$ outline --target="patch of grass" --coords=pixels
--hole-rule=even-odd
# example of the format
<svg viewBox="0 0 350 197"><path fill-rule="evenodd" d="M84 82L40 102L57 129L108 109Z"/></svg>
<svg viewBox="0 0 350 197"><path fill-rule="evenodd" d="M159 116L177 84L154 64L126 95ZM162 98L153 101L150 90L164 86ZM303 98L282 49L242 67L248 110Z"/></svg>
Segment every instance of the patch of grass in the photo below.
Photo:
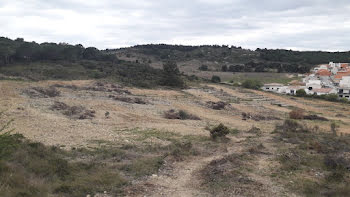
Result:
<svg viewBox="0 0 350 197"><path fill-rule="evenodd" d="M197 116L189 113L183 110L181 110L177 111L172 109L168 111L167 111L164 113L164 117L168 119L172 119L189 120L199 120L201 119Z"/></svg>
<svg viewBox="0 0 350 197"><path fill-rule="evenodd" d="M254 180L248 176L248 172L250 171L250 167L247 161L250 157L250 155L244 153L242 154L233 154L217 160L214 160L211 162L203 169L200 172L202 179L202 188L207 191L215 195L222 196L229 196L233 194L241 196L250 196L257 191L263 191L262 184Z"/></svg>
<svg viewBox="0 0 350 197"><path fill-rule="evenodd" d="M175 137L180 137L180 135L173 132L156 130L157 129L145 129L133 128L135 129L130 129L119 131L130 135L133 137L130 139L137 141L145 141L146 139L153 138L157 138L163 140L169 141L173 141Z"/></svg>
<svg viewBox="0 0 350 197"><path fill-rule="evenodd" d="M137 177L140 177L150 175L157 173L159 169L162 165L164 161L164 158L162 157L156 157L152 158L144 158L138 159L130 164L123 166L122 169L127 172Z"/></svg>
<svg viewBox="0 0 350 197"><path fill-rule="evenodd" d="M209 130L211 138L215 140L218 138L225 138L227 134L228 135L231 131L231 129L230 129L221 123L220 124L211 128L206 128Z"/></svg>
<svg viewBox="0 0 350 197"><path fill-rule="evenodd" d="M277 135L276 139L279 143L279 148L280 152L277 158L281 165L280 169L275 173L279 174L279 178L286 181L286 185L293 191L300 191L301 194L308 196L349 196L350 192L349 188L350 182L350 136L344 136L340 137L328 132L315 132L315 129L307 127L296 121L286 120L283 125L275 127ZM290 143L294 145L286 145L286 143Z"/></svg>
<svg viewBox="0 0 350 197"><path fill-rule="evenodd" d="M268 73L270 72L264 73L257 73L251 72L247 73L243 72L241 73L234 73L232 77L231 81L241 83L248 79L251 80L258 80L263 83L281 83L286 85L293 80L299 80L302 78L298 77L294 77L296 76L291 77L284 73Z"/></svg>
<svg viewBox="0 0 350 197"><path fill-rule="evenodd" d="M72 162L71 153L61 150L56 147L47 147L40 143L34 143L29 141L18 135L2 135L0 141L1 146L0 150L2 154L0 158L0 184L2 187L2 195L7 196L45 196L56 193L62 196L84 196L87 194L94 194L98 192L108 191L116 195L122 194L122 187L127 184L127 180L119 175L119 171L108 167L101 163L97 163L93 161L79 162Z"/></svg>

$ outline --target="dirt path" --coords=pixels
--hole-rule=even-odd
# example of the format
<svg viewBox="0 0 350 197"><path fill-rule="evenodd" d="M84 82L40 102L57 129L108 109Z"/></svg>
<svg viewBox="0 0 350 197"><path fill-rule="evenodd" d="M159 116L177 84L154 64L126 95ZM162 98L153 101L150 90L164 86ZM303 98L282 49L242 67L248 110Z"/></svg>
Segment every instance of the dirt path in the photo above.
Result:
<svg viewBox="0 0 350 197"><path fill-rule="evenodd" d="M240 154L246 152L251 147L250 142L246 140L253 137L252 135L247 133L243 133L238 138L234 138L230 144L225 149L227 150L210 156L200 156L186 159L185 161L173 163L170 172L169 169L152 176L142 185L147 185L147 192L138 196L168 196L181 197L204 196L216 196L206 192L200 188L201 184L201 180L199 176L199 171L201 170L211 162L215 160L219 160L232 154ZM283 186L273 181L271 177L271 170L277 165L274 161L274 158L277 151L272 140L273 134L264 132L261 136L253 136L254 144L262 144L263 148L257 153L251 153L255 160L251 162L253 167L249 173L247 173L247 177L262 185L261 187L261 191L247 191L250 193L244 196L297 196L285 190ZM241 196L243 195L237 195L233 194L229 196Z"/></svg>
<svg viewBox="0 0 350 197"><path fill-rule="evenodd" d="M198 187L200 183L199 179L196 178L196 173L213 160L221 158L223 156L212 156L210 157L206 157L199 159L195 159L188 161L181 162L176 164L173 170L173 174L169 176L169 175L165 174L158 176L152 176L148 183L149 184L154 186L154 188L147 196L170 196L179 197L202 196L211 196L210 194L199 190Z"/></svg>

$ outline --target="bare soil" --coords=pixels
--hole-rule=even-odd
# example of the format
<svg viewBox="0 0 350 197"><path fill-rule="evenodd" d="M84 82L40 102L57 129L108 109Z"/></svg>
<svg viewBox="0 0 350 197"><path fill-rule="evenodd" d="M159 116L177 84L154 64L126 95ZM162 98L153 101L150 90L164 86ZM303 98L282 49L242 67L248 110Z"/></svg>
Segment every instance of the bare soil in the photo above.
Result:
<svg viewBox="0 0 350 197"><path fill-rule="evenodd" d="M209 137L209 132L204 128L221 123L238 130L239 134L229 136L228 142L219 142L219 149L208 153L189 157L181 161L165 163L163 168L156 174L134 182L129 188L128 192L129 196L276 196L298 196L271 178L271 170L279 165L274 159L277 151L272 139L275 125L288 117L288 113L295 107L303 109L309 114L315 114L331 121L304 120L304 124L312 126L318 126L322 132L330 132L330 122L335 120L339 126L339 132L350 133L350 105L292 97L222 85L203 84L183 90L145 89L122 87L115 84L98 84L94 81L85 81L48 81L34 82L0 81L0 111L3 111L7 119L14 119L12 126L17 132L34 141L38 141L48 145L55 145L67 149L94 146L96 141L107 141L111 143L131 144L141 143L135 139L137 135L126 131L138 129L152 129L163 132L170 132L184 137L189 136ZM252 183L236 181L229 190L216 194L207 189L203 176L203 169L208 169L208 165L216 169L215 163L219 163L232 156L248 155L250 159L243 161L243 166L248 167L241 170L245 179ZM59 107L80 106L85 110L93 111L93 117L85 119L70 118L59 110L51 110L55 103ZM61 93L52 97L34 97L24 93L34 87L48 88L53 86ZM177 110L183 110L200 118L196 120L164 119L164 112L172 109ZM167 142L155 136L141 142L145 144L166 144ZM258 122L252 118L242 120L242 113L249 113L253 117L276 117L274 118L260 118ZM211 108L207 103L222 103L228 104L219 110ZM254 126L262 131L255 133L246 132ZM124 100L114 98L129 98Z"/></svg>

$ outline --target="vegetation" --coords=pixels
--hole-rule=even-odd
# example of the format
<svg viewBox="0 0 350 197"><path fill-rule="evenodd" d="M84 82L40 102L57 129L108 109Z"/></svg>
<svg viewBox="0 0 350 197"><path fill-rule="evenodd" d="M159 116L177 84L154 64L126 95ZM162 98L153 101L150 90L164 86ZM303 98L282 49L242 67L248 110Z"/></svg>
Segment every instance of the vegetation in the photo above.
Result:
<svg viewBox="0 0 350 197"><path fill-rule="evenodd" d="M178 87L183 88L185 84L180 75L179 69L178 68L176 62L170 61L169 61L163 64L163 74L162 85L173 87Z"/></svg>
<svg viewBox="0 0 350 197"><path fill-rule="evenodd" d="M305 97L307 95L305 90L304 89L300 89L296 91L296 96L301 97Z"/></svg>
<svg viewBox="0 0 350 197"><path fill-rule="evenodd" d="M170 140L174 142L165 147L153 146L141 148L134 146L116 147L112 145L105 145L90 149L81 148L68 151L64 151L57 147L51 147L38 143L27 140L21 135L15 134L2 134L0 137L0 191L3 196L49 196L54 195L71 197L85 196L89 194L93 196L98 193L103 193L107 191L109 195L116 196L120 196L124 195L124 187L130 185L130 181L157 173L159 169L163 164L165 158L173 158L180 161L183 157L195 154L191 143L181 143L174 139L177 136L166 136ZM150 137L151 133L148 133L146 137ZM157 138L162 136L157 134Z"/></svg>
<svg viewBox="0 0 350 197"><path fill-rule="evenodd" d="M312 98L320 99L333 102L350 103L348 99L344 98L339 98L338 94L332 94L334 93L330 94L318 95L314 94L314 95L305 94L307 93L304 94L305 91L302 89L300 90L297 90L296 95L297 96L299 97ZM299 93L297 92L299 91Z"/></svg>
<svg viewBox="0 0 350 197"><path fill-rule="evenodd" d="M112 51L123 52L129 54L133 54L137 56L138 54L150 56L159 61L169 60L183 62L194 60L198 60L203 63L207 64L209 62L213 63L217 62L221 65L220 69L225 72L274 72L297 73L304 73L309 72L312 67L318 64L330 62L350 62L350 52L332 52L310 51L306 52L286 50L282 50L258 49L254 51L243 49L239 47L223 45L223 46L214 45L194 46L168 45L163 44L157 45L139 45L128 48L114 50Z"/></svg>
<svg viewBox="0 0 350 197"><path fill-rule="evenodd" d="M197 116L189 113L183 110L181 110L177 111L172 109L168 111L167 111L164 113L164 117L168 119L172 119L189 120L199 120L201 119Z"/></svg>
<svg viewBox="0 0 350 197"><path fill-rule="evenodd" d="M201 65L198 69L202 71L208 71L208 66L206 65Z"/></svg>
<svg viewBox="0 0 350 197"><path fill-rule="evenodd" d="M210 128L209 129L211 138L215 140L215 139L220 138L226 137L226 135L230 133L230 129L221 123L220 124L214 127Z"/></svg>
<svg viewBox="0 0 350 197"><path fill-rule="evenodd" d="M220 83L221 82L221 78L219 76L213 75L211 79L211 82L216 83Z"/></svg>
<svg viewBox="0 0 350 197"><path fill-rule="evenodd" d="M247 80L242 83L242 87L250 89L256 89L256 90L261 88L263 85L260 81L256 80Z"/></svg>
<svg viewBox="0 0 350 197"><path fill-rule="evenodd" d="M85 48L80 44L76 45L70 45L66 43L62 43L58 44L54 43L44 43L40 44L33 42L26 42L20 38L15 40L7 39L9 38L0 37L0 66L11 64L17 62L32 62L48 60L53 61L64 60L69 61L86 60L109 61L115 61L117 60L115 55L105 53L95 48L91 47Z"/></svg>
<svg viewBox="0 0 350 197"><path fill-rule="evenodd" d="M0 72L5 75L23 77L27 79L34 80L62 79L66 80L81 79L100 79L102 78L120 82L128 85L132 85L142 87L154 87L162 84L163 74L170 74L153 68L146 63L138 63L118 60L114 54L107 51L102 51L91 47L85 48L81 45L71 45L64 43L57 44L55 43L46 43L38 44L34 42L26 42L22 39L11 40L6 38L0 37Z"/></svg>
<svg viewBox="0 0 350 197"><path fill-rule="evenodd" d="M281 125L276 127L276 133L279 135L275 138L281 145L280 151L278 159L281 164L281 168L276 170L275 175L287 185L292 191L296 191L305 196L350 196L350 181L349 177L350 173L349 169L350 165L350 160L349 156L350 150L350 139L348 135L340 137L328 132L318 132L318 128L310 128L295 121L291 120L287 120ZM293 144L293 146L285 146L286 142Z"/></svg>
<svg viewBox="0 0 350 197"><path fill-rule="evenodd" d="M296 109L292 110L289 114L289 118L294 119L303 119L304 117L304 112L305 114L304 110L300 109Z"/></svg>

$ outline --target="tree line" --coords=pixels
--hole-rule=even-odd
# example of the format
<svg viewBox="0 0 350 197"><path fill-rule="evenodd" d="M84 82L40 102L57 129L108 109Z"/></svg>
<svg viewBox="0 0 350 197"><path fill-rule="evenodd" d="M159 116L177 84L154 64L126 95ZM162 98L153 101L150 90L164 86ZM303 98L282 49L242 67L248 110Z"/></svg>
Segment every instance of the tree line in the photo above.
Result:
<svg viewBox="0 0 350 197"><path fill-rule="evenodd" d="M18 62L32 62L46 60L56 61L59 60L73 61L80 60L112 61L118 60L113 54L108 54L93 47L84 48L81 44L72 45L65 43L45 43L39 44L35 42L27 42L20 38L13 40L4 37L0 37L0 66Z"/></svg>

